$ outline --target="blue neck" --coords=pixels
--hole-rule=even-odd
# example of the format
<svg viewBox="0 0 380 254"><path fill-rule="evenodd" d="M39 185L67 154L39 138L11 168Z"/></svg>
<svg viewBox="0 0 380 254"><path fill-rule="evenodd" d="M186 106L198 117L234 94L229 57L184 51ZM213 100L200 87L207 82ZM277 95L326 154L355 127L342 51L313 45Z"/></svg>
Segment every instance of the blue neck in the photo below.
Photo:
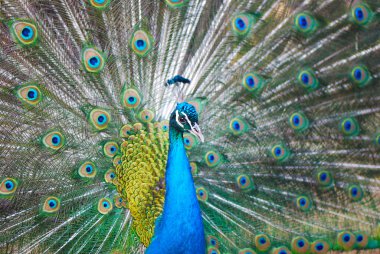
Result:
<svg viewBox="0 0 380 254"><path fill-rule="evenodd" d="M205 239L201 213L195 190L194 184L191 173L190 166L185 150L183 142L183 136L182 132L177 131L174 127L170 127L169 132L169 137L170 143L165 177L166 189L164 208L161 218L157 220L153 240L146 253L151 254L174 254L178 253L187 254L204 254L206 249L205 244Z"/></svg>

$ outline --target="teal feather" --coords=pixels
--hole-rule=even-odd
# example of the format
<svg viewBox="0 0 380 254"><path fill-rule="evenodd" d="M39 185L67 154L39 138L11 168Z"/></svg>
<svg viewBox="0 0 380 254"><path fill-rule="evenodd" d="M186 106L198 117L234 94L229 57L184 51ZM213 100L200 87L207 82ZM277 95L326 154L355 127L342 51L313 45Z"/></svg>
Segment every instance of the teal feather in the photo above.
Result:
<svg viewBox="0 0 380 254"><path fill-rule="evenodd" d="M167 253L190 253L189 241L200 243L197 253L320 253L348 251L375 253L380 252L380 64L380 4L378 0L220 1L172 0L159 1L81 0L38 1L2 0L0 8L0 253L145 253L157 253L162 246L170 247ZM184 100L195 107L205 142L200 142L195 135L184 132L184 148L180 139L169 144L180 147L181 153L173 159L148 157L165 169L161 161L166 161L172 170L169 177L158 179L151 189L164 195L166 187L186 183L185 191L169 190L166 200L157 201L156 192L150 207L162 202L164 211L154 215L156 227L147 247L136 227L131 204L118 185L135 185L122 178L118 169L125 164L125 139L148 147L149 130L157 130L159 139L165 140L172 129L171 114ZM167 229L174 224L166 214L174 214L192 227L178 227L171 235ZM189 82L165 86L166 82L177 76L185 77ZM185 211L174 204L183 193ZM137 164L143 149L131 151ZM141 141L131 141L140 132ZM153 149L166 151L164 145ZM144 182L149 176L139 175Z"/></svg>

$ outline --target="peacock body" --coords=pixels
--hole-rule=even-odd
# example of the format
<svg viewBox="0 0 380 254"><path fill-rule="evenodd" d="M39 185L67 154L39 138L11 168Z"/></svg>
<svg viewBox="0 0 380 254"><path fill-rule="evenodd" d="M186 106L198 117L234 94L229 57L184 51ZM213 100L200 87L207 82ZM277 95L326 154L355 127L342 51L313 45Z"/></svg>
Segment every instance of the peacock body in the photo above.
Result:
<svg viewBox="0 0 380 254"><path fill-rule="evenodd" d="M320 253L348 251L380 253L380 84L380 3L376 0L310 0L216 1L186 0L129 1L117 0L0 0L0 253L207 253L211 254L226 253L253 254Z"/></svg>

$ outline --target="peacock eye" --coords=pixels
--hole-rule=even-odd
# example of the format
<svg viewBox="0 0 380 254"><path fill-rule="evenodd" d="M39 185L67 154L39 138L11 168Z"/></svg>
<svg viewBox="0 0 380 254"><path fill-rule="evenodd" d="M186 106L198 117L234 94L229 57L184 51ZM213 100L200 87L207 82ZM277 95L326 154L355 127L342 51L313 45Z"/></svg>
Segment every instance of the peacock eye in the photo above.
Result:
<svg viewBox="0 0 380 254"><path fill-rule="evenodd" d="M186 123L186 121L185 117L181 117L179 120L181 124L182 122L182 124Z"/></svg>

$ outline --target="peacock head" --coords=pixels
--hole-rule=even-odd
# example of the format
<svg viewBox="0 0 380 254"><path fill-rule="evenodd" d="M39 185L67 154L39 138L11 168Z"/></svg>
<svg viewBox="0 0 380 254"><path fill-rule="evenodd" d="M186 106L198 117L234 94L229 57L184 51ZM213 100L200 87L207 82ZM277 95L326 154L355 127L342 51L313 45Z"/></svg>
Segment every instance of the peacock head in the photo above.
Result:
<svg viewBox="0 0 380 254"><path fill-rule="evenodd" d="M204 142L204 138L202 133L198 124L198 114L194 106L186 102L181 102L183 103L177 103L177 105L175 109L172 113L170 117L170 128L174 128L178 131L183 132L189 132L196 136L201 142Z"/></svg>

